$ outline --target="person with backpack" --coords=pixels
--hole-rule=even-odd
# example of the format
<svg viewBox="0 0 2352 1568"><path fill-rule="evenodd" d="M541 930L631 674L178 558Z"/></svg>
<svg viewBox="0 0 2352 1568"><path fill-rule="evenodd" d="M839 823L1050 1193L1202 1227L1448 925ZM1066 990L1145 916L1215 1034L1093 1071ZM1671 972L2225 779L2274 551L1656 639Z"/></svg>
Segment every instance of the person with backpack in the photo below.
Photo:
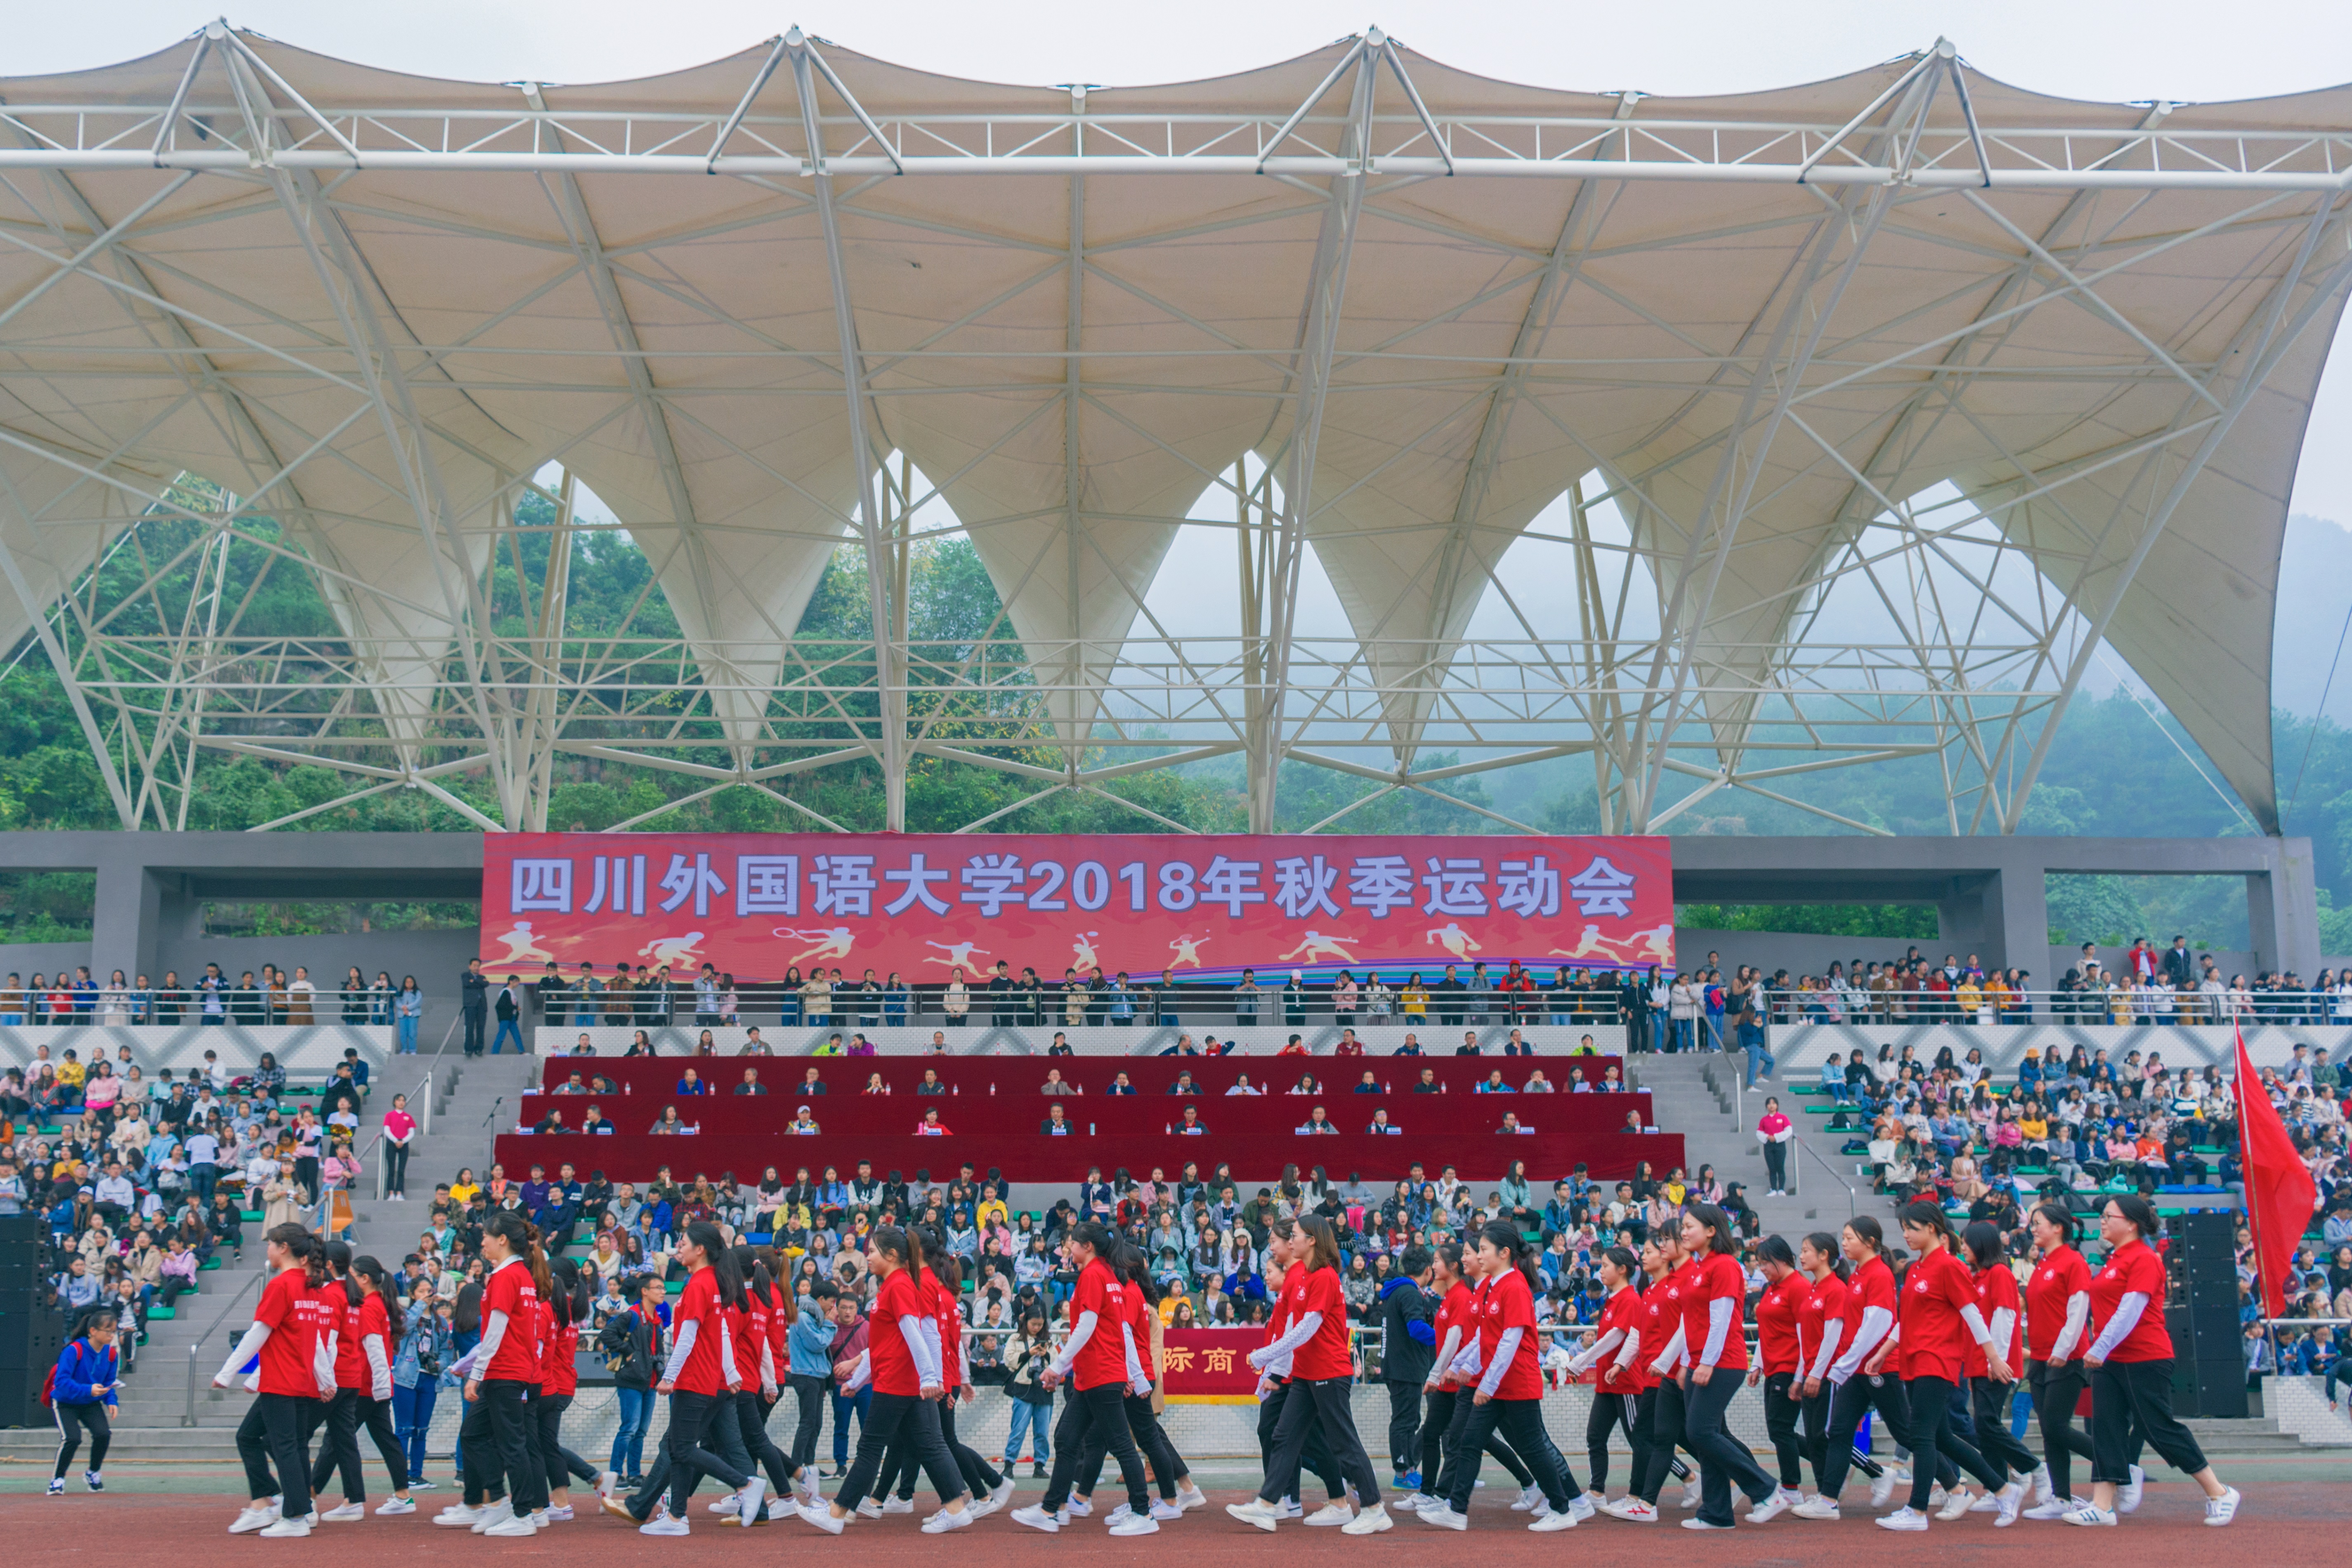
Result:
<svg viewBox="0 0 2352 1568"><path fill-rule="evenodd" d="M102 1465L110 1443L110 1414L118 1405L117 1321L112 1312L102 1308L87 1314L62 1350L42 1393L52 1409L61 1439L47 1495L64 1495L66 1470L79 1450L81 1434L87 1432L90 1439L89 1462L83 1479L90 1493L103 1491Z"/></svg>

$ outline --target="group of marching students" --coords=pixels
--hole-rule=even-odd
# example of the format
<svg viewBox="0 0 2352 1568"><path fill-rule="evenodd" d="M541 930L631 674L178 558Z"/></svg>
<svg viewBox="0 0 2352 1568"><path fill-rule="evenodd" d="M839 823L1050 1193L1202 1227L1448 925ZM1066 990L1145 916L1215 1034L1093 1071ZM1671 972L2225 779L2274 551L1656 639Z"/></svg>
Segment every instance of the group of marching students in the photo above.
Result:
<svg viewBox="0 0 2352 1568"><path fill-rule="evenodd" d="M1736 1490L1750 1500L1746 1521L1837 1520L1850 1469L1870 1476L1872 1507L1884 1509L1905 1479L1853 1447L1870 1415L1912 1457L1906 1504L1874 1522L1912 1532L1974 1512L2107 1527L2138 1505L2148 1447L2203 1489L2206 1525L2229 1525L2240 1504L2171 1411L2166 1275L2147 1200L2116 1195L2098 1222L2106 1254L2095 1273L2075 1248L2075 1219L2056 1204L2032 1211L2035 1258L2021 1290L1996 1226L1973 1223L1960 1237L1934 1203L1904 1208L1899 1272L1876 1219L1857 1215L1840 1233L1764 1240L1755 1366L1741 1325L1748 1284L1727 1215L1701 1203L1633 1252L1612 1247L1597 1267L1611 1297L1570 1369L1593 1377L1585 1489L1546 1430L1533 1259L1522 1233L1499 1220L1418 1260L1436 1303L1418 1468L1397 1455L1398 1510L1436 1527L1463 1531L1486 1456L1515 1476L1532 1531L1561 1531L1598 1516L1651 1524L1669 1475L1685 1478L1685 1529L1734 1529ZM814 1471L768 1439L791 1310L765 1249L729 1246L715 1224L689 1225L676 1255L688 1270L656 1389L671 1401L662 1453L633 1497L561 1443L588 1292L574 1263L546 1258L532 1226L502 1213L487 1224L481 1342L457 1364L467 1400L459 1437L465 1497L432 1522L498 1537L527 1536L571 1517L570 1480L593 1482L603 1510L652 1535L686 1535L693 1490L706 1475L724 1489L709 1510L738 1526L792 1517L835 1535L855 1517L908 1511L919 1472L940 1499L923 1532L960 1530L1010 1502L1014 1483L957 1436L956 1405L969 1398L957 1261L926 1226L877 1228L866 1261L879 1283L865 1351L843 1374L843 1394L873 1388L854 1462L828 1500ZM283 1538L366 1514L359 1430L369 1431L393 1482L378 1515L415 1511L389 1415L390 1357L402 1326L381 1265L289 1223L267 1234L270 1278L250 1328L215 1380L226 1386L250 1363L258 1395L237 1433L252 1500L229 1529ZM1068 1333L1040 1382L1066 1384L1045 1496L1010 1518L1049 1534L1088 1514L1105 1461L1117 1460L1128 1497L1105 1515L1111 1535L1145 1535L1207 1503L1154 1412L1162 1356L1157 1287L1132 1245L1088 1221L1063 1243L1075 1282ZM1258 1373L1264 1485L1228 1514L1269 1532L1286 1519L1370 1535L1395 1523L1351 1415L1354 1375L1337 1235L1321 1216L1281 1216L1271 1226L1277 1302L1248 1365ZM1727 1410L1743 1384L1761 1387L1777 1478L1727 1431ZM2043 1439L2041 1460L2009 1434L2009 1407L2021 1378L2031 1386ZM1611 1440L1622 1427L1633 1454L1627 1491L1608 1497ZM1303 1468L1323 1480L1329 1501L1307 1515L1297 1496ZM311 1501L341 1469L345 1502L320 1514ZM2073 1457L2091 1461L2090 1496L2074 1491ZM2073 1424L2084 1391L2093 1402L2088 1436ZM85 1387L104 1375L102 1360L79 1363ZM1969 1411L1975 1443L1954 1428L1955 1407Z"/></svg>

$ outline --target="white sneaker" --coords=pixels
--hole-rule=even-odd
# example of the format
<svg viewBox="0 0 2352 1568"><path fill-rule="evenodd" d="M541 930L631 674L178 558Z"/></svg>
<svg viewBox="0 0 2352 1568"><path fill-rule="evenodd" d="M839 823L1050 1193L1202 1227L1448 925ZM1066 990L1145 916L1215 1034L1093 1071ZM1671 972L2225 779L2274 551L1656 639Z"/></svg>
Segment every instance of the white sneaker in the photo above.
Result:
<svg viewBox="0 0 2352 1568"><path fill-rule="evenodd" d="M1996 1511L2000 1506L2000 1491L1987 1490L1978 1495L1969 1507L1970 1513Z"/></svg>
<svg viewBox="0 0 2352 1568"><path fill-rule="evenodd" d="M666 1514L658 1514L638 1527L638 1533L649 1536L684 1537L690 1534L690 1529L686 1520Z"/></svg>
<svg viewBox="0 0 2352 1568"><path fill-rule="evenodd" d="M310 1527L307 1520L289 1519L280 1517L258 1531L263 1538L307 1538L310 1532Z"/></svg>
<svg viewBox="0 0 2352 1568"><path fill-rule="evenodd" d="M998 1486L991 1489L986 1499L992 1511L1003 1507L1010 1501L1016 1490L1015 1479L1007 1473L1001 1480Z"/></svg>
<svg viewBox="0 0 2352 1568"><path fill-rule="evenodd" d="M416 1506L413 1499L404 1499L395 1496L378 1505L374 1510L377 1517L384 1517L413 1514L415 1510Z"/></svg>
<svg viewBox="0 0 2352 1568"><path fill-rule="evenodd" d="M552 1522L550 1510L542 1509L531 1510L528 1517L530 1521L534 1527L543 1529L548 1527Z"/></svg>
<svg viewBox="0 0 2352 1568"><path fill-rule="evenodd" d="M600 1499L613 1497L618 1491L621 1477L617 1471L608 1469L599 1474L595 1485L595 1493Z"/></svg>
<svg viewBox="0 0 2352 1568"><path fill-rule="evenodd" d="M1892 1513L1882 1516L1874 1521L1879 1527L1892 1531L1914 1532L1923 1532L1928 1530L1929 1522L1926 1515L1906 1505Z"/></svg>
<svg viewBox="0 0 2352 1568"><path fill-rule="evenodd" d="M1333 1500L1312 1514L1306 1516L1303 1521L1306 1525L1316 1527L1330 1527L1346 1525L1355 1516L1346 1503Z"/></svg>
<svg viewBox="0 0 2352 1568"><path fill-rule="evenodd" d="M1752 1524L1766 1523L1796 1508L1801 1500L1801 1497L1793 1496L1785 1489L1780 1489L1762 1502L1755 1505L1746 1515L1746 1521Z"/></svg>
<svg viewBox="0 0 2352 1568"><path fill-rule="evenodd" d="M1358 1536L1384 1531L1392 1528L1393 1521L1383 1504L1375 1502L1359 1511L1353 1520L1342 1527L1342 1533Z"/></svg>
<svg viewBox="0 0 2352 1568"><path fill-rule="evenodd" d="M1695 1475L1686 1484L1679 1505L1683 1510L1696 1510L1702 1503L1702 1484L1700 1479Z"/></svg>
<svg viewBox="0 0 2352 1568"><path fill-rule="evenodd" d="M1572 1510L1547 1511L1543 1516L1534 1521L1528 1528L1531 1532L1554 1532L1575 1528L1578 1522L1578 1517Z"/></svg>
<svg viewBox="0 0 2352 1568"><path fill-rule="evenodd" d="M1940 1483L1937 1483L1931 1486L1927 1503L1931 1510L1941 1509L1948 1500L1948 1494Z"/></svg>
<svg viewBox="0 0 2352 1568"><path fill-rule="evenodd" d="M2115 1512L2120 1515L2136 1511L2143 1500L2146 1484L2146 1474L2141 1466L2134 1465L2128 1468L2129 1479L2126 1485L2119 1489Z"/></svg>
<svg viewBox="0 0 2352 1568"><path fill-rule="evenodd" d="M915 1510L911 1499L901 1499L894 1497L883 1501L880 1512L886 1515L903 1514L910 1514Z"/></svg>
<svg viewBox="0 0 2352 1568"><path fill-rule="evenodd" d="M1180 1511L1189 1511L1207 1507L1209 1500L1202 1490L1188 1479L1181 1487L1176 1500L1176 1505ZM1006 1484L1008 1494L1012 1484L1009 1479Z"/></svg>
<svg viewBox="0 0 2352 1568"><path fill-rule="evenodd" d="M534 1515L534 1521L544 1523L573 1521L576 1516L573 1509L569 1505L551 1505L543 1513L543 1518L540 1515Z"/></svg>
<svg viewBox="0 0 2352 1568"><path fill-rule="evenodd" d="M722 1515L736 1515L740 1510L741 1500L738 1494L729 1493L713 1500L707 1505L707 1511Z"/></svg>
<svg viewBox="0 0 2352 1568"><path fill-rule="evenodd" d="M2024 1510L2021 1517L2031 1520L2044 1521L2062 1519L2076 1506L2075 1500L2070 1498L2063 1499L2053 1496L2046 1500Z"/></svg>
<svg viewBox="0 0 2352 1568"><path fill-rule="evenodd" d="M228 1528L228 1533L238 1534L249 1533L264 1530L278 1518L277 1509L266 1503L247 1504Z"/></svg>
<svg viewBox="0 0 2352 1568"><path fill-rule="evenodd" d="M1629 1495L1605 1510L1623 1521L1646 1524L1657 1522L1660 1517L1654 1506L1643 1500Z"/></svg>
<svg viewBox="0 0 2352 1568"><path fill-rule="evenodd" d="M821 1503L823 1500L821 1489L821 1479L815 1464L812 1463L803 1467L797 1484L800 1501L812 1504ZM1008 1477L1006 1484L1008 1490L1011 1484Z"/></svg>
<svg viewBox="0 0 2352 1568"><path fill-rule="evenodd" d="M1051 1534L1058 1531L1060 1525L1056 1516L1043 1510L1041 1506L1032 1505L1013 1510L1010 1517L1014 1522Z"/></svg>
<svg viewBox="0 0 2352 1568"><path fill-rule="evenodd" d="M1734 1525L1712 1523L1699 1517L1681 1521L1683 1529L1693 1531L1728 1531L1734 1529Z"/></svg>
<svg viewBox="0 0 2352 1568"><path fill-rule="evenodd" d="M324 1511L320 1516L322 1522L347 1522L362 1521L368 1515L363 1502L347 1502Z"/></svg>
<svg viewBox="0 0 2352 1568"><path fill-rule="evenodd" d="M461 1502L445 1509L431 1521L435 1525L471 1529L488 1510L467 1507Z"/></svg>
<svg viewBox="0 0 2352 1568"><path fill-rule="evenodd" d="M1540 1486L1531 1483L1522 1489L1517 1498L1508 1506L1515 1511L1530 1511L1547 1504Z"/></svg>
<svg viewBox="0 0 2352 1568"><path fill-rule="evenodd" d="M2063 1516L2064 1521L2074 1525L2089 1527L2114 1527L2117 1521L2117 1512L2099 1509L2087 1500L2077 1500L2074 1507Z"/></svg>
<svg viewBox="0 0 2352 1568"><path fill-rule="evenodd" d="M1465 1531L1467 1523L1466 1517L1454 1510L1449 1504L1439 1503L1433 1506L1425 1505L1417 1511L1416 1516L1422 1522L1454 1531Z"/></svg>
<svg viewBox="0 0 2352 1568"><path fill-rule="evenodd" d="M2048 1465L2044 1463L2037 1466L2032 1478L2034 1498L2036 1504L2045 1504L2053 1500L2054 1495L2053 1483Z"/></svg>
<svg viewBox="0 0 2352 1568"><path fill-rule="evenodd" d="M1580 1522L1591 1520L1596 1511L1595 1506L1591 1495L1580 1493L1572 1500L1570 1510L1570 1515Z"/></svg>
<svg viewBox="0 0 2352 1568"><path fill-rule="evenodd" d="M1081 1518L1089 1517L1093 1511L1089 1499L1074 1496L1069 1499L1066 1507L1063 1510L1074 1518Z"/></svg>
<svg viewBox="0 0 2352 1568"><path fill-rule="evenodd" d="M1843 1516L1836 1500L1816 1493L1790 1510L1791 1517L1812 1521L1838 1521Z"/></svg>
<svg viewBox="0 0 2352 1568"><path fill-rule="evenodd" d="M1273 1532L1284 1515L1280 1507L1255 1497L1243 1503L1227 1505L1225 1510L1230 1516L1264 1531Z"/></svg>
<svg viewBox="0 0 2352 1568"><path fill-rule="evenodd" d="M1184 1510L1179 1504L1163 1500L1154 1499L1150 1507L1150 1517L1166 1522L1181 1520Z"/></svg>
<svg viewBox="0 0 2352 1568"><path fill-rule="evenodd" d="M2224 1527L2231 1523L2242 1499L2237 1489L2228 1489L2221 1498L2206 1500L2204 1523L2209 1526Z"/></svg>
<svg viewBox="0 0 2352 1568"><path fill-rule="evenodd" d="M883 1515L883 1506L881 1501L869 1496L861 1500L855 1510L857 1515L872 1519L880 1519Z"/></svg>
<svg viewBox="0 0 2352 1568"><path fill-rule="evenodd" d="M1286 1520L1296 1520L1303 1518L1303 1510L1299 1500L1295 1496L1285 1499L1280 1505L1280 1517Z"/></svg>
<svg viewBox="0 0 2352 1568"><path fill-rule="evenodd" d="M1975 1499L1966 1485L1954 1488L1934 1517L1944 1521L1957 1521L1970 1511Z"/></svg>
<svg viewBox="0 0 2352 1568"><path fill-rule="evenodd" d="M491 1527L510 1521L514 1516L510 1500L499 1500L480 1510L471 1526L472 1533L486 1533Z"/></svg>
<svg viewBox="0 0 2352 1568"><path fill-rule="evenodd" d="M1870 1491L1870 1506L1874 1509L1884 1509L1891 1499L1899 1480L1894 1469L1890 1468L1872 1480Z"/></svg>
<svg viewBox="0 0 2352 1568"><path fill-rule="evenodd" d="M2028 1483L2023 1478L2012 1480L1995 1495L1998 1508L1995 1528L2008 1528L2015 1522L2019 1516L2028 1492Z"/></svg>
<svg viewBox="0 0 2352 1568"><path fill-rule="evenodd" d="M973 1521L973 1515L969 1506L962 1511L941 1510L925 1521L920 1527L921 1532L934 1534L966 1528Z"/></svg>
<svg viewBox="0 0 2352 1568"><path fill-rule="evenodd" d="M529 1538L537 1535L540 1528L530 1515L516 1515L491 1526L483 1531L486 1537L510 1538ZM678 1533L685 1533L685 1527L680 1521Z"/></svg>
<svg viewBox="0 0 2352 1568"><path fill-rule="evenodd" d="M829 1507L823 1505L801 1505L797 1510L799 1517L806 1523L836 1536L843 1532L846 1521L834 1516Z"/></svg>
<svg viewBox="0 0 2352 1568"><path fill-rule="evenodd" d="M1108 1533L1116 1537L1130 1537L1160 1532L1160 1522L1148 1512L1141 1516L1131 1515L1110 1526Z"/></svg>

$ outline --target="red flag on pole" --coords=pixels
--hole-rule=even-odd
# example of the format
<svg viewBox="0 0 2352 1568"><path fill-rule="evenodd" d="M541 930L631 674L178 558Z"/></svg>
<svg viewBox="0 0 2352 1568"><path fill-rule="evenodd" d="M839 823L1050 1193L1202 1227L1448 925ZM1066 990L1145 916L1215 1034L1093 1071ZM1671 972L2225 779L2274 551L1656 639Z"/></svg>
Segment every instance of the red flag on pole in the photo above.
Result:
<svg viewBox="0 0 2352 1568"><path fill-rule="evenodd" d="M2261 1086L2240 1029L2236 1036L2237 1096L2244 1193L2265 1313L2273 1318L2284 1315L2288 1273L2294 1252L2316 1208L2316 1188L2279 1115Z"/></svg>

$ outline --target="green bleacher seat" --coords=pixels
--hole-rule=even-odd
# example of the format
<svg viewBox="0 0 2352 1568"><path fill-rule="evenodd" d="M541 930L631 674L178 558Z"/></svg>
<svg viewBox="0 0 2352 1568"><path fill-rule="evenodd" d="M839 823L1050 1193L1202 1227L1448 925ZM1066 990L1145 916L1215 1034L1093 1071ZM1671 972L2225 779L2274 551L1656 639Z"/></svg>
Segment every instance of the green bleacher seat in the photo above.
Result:
<svg viewBox="0 0 2352 1568"><path fill-rule="evenodd" d="M198 1267L198 1272L215 1271L223 1268L223 1259L216 1256L202 1260Z"/></svg>
<svg viewBox="0 0 2352 1568"><path fill-rule="evenodd" d="M150 1307L146 1314L147 1321L173 1321L177 1316L176 1307L160 1306Z"/></svg>
<svg viewBox="0 0 2352 1568"><path fill-rule="evenodd" d="M263 1211L244 1210L239 1212L243 1223L253 1224L262 1223L266 1216Z"/></svg>

